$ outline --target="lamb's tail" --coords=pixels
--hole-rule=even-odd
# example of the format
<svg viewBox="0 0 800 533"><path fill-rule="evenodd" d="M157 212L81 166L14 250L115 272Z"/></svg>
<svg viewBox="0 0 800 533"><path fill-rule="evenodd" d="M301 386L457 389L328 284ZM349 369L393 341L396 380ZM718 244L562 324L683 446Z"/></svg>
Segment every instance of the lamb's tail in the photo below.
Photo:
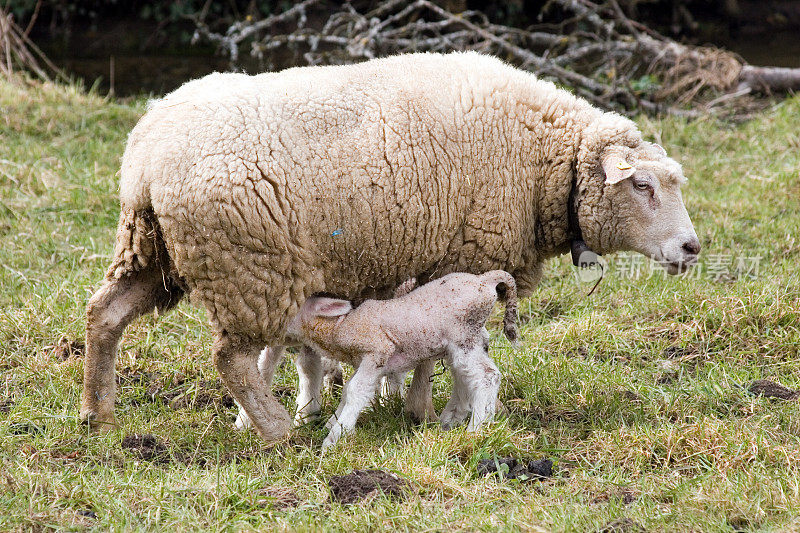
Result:
<svg viewBox="0 0 800 533"><path fill-rule="evenodd" d="M417 281L416 277L412 277L407 280L400 285L395 289L393 297L398 298L404 296L414 290L417 286Z"/></svg>
<svg viewBox="0 0 800 533"><path fill-rule="evenodd" d="M505 312L503 322L503 330L506 337L512 342L516 342L519 336L517 325L517 309L518 305L516 283L512 275L505 271L501 270L488 271L479 277L488 284L494 284L498 297L505 305Z"/></svg>

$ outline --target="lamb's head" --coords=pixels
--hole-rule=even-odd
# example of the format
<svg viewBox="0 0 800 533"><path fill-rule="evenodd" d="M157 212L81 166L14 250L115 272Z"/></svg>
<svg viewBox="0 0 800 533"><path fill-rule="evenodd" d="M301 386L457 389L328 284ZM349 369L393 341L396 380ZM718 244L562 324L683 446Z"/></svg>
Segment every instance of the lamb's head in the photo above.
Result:
<svg viewBox="0 0 800 533"><path fill-rule="evenodd" d="M296 316L289 323L285 336L287 344L301 344L308 341L317 342L328 340L332 337L335 328L353 309L351 302L344 300L318 296L311 296L304 302Z"/></svg>
<svg viewBox="0 0 800 533"><path fill-rule="evenodd" d="M611 144L599 153L599 157L593 166L591 179L582 187L585 191L578 203L578 215L584 239L591 248L600 253L629 250L641 253L660 263L671 274L679 274L695 264L701 247L682 198L680 187L686 181L680 165L668 156L660 145L641 141L634 147Z"/></svg>

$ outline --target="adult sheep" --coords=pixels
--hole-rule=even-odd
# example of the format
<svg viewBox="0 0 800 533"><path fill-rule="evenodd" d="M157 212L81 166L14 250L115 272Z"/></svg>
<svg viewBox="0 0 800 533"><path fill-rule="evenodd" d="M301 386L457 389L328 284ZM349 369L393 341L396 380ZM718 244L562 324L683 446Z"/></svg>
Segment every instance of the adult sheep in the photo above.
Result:
<svg viewBox="0 0 800 533"><path fill-rule="evenodd" d="M530 74L478 53L401 55L353 65L300 68L260 75L215 74L190 82L151 105L130 135L121 165L121 209L113 261L100 288L89 301L81 417L102 428L114 423L116 350L123 328L139 315L173 307L186 292L207 309L215 337L213 361L227 387L267 442L283 437L292 425L287 411L274 399L267 384L275 366L262 378L255 365L262 347L281 345L286 327L308 296L320 293L351 300L384 295L412 276L422 283L458 270L477 274L500 268L515 276L520 295L530 294L538 281L544 259L566 252L580 236L598 254L633 249L665 263L672 274L695 261L700 246L678 189L684 180L680 166L658 146L644 141L633 121L606 112Z"/></svg>

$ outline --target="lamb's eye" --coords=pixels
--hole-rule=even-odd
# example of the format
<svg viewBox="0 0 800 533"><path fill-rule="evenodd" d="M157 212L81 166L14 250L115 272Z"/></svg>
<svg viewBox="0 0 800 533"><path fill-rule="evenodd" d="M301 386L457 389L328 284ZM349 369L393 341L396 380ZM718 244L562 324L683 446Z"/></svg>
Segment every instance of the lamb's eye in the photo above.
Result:
<svg viewBox="0 0 800 533"><path fill-rule="evenodd" d="M650 184L648 182L644 181L634 181L634 185L636 189L644 191L649 189L650 188Z"/></svg>

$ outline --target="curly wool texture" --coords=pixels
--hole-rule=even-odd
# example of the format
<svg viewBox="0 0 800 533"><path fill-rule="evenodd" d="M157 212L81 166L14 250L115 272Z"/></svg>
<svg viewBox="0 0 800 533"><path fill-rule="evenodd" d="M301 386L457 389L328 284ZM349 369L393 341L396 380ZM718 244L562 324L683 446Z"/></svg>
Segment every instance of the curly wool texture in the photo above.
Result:
<svg viewBox="0 0 800 533"><path fill-rule="evenodd" d="M216 329L279 344L288 321L311 293L326 293L350 300L386 293L412 276L424 282L456 271L479 273L495 269L508 270L517 280L521 295L529 294L539 279L543 259L565 251L571 237L567 217L568 195L576 167L580 187L597 207L581 206L586 241L594 245L613 238L604 234L600 153L611 142L637 147L642 137L631 120L603 112L571 94L491 57L470 53L402 55L345 66L298 68L260 75L214 74L188 83L152 105L131 133L122 163L121 200L123 210L111 276L117 278L147 262L153 248L139 235L135 217L153 208L170 260L170 269L193 298L206 306Z"/></svg>

